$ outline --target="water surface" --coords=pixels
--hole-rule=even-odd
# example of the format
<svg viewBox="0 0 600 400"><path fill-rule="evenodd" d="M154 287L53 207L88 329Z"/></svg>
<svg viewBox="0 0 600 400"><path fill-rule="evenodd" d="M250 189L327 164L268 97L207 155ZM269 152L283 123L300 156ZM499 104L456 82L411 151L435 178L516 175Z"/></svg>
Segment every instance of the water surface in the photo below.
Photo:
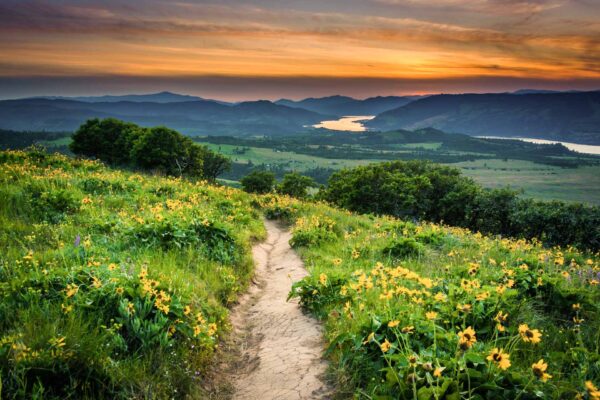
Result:
<svg viewBox="0 0 600 400"><path fill-rule="evenodd" d="M322 121L318 124L312 126L318 128L322 128L330 130L362 132L368 129L363 125L361 121L366 121L375 118L375 116L345 116L336 120L332 120Z"/></svg>
<svg viewBox="0 0 600 400"><path fill-rule="evenodd" d="M479 136L477 137L492 139L502 139L519 140L532 143L539 144L555 144L559 143L565 146L570 150L581 153L590 154L600 155L600 145L589 145L579 144L568 142L539 139L530 138L512 137L488 136Z"/></svg>

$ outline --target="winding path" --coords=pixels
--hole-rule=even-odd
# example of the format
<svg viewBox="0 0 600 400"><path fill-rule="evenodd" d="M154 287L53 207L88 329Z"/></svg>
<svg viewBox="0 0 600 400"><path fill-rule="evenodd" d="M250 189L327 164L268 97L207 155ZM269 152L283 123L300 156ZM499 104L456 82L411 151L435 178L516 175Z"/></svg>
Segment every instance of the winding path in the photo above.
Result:
<svg viewBox="0 0 600 400"><path fill-rule="evenodd" d="M281 400L326 399L331 397L330 388L322 380L325 373L327 364L322 358L323 345L321 328L316 320L303 313L296 301L286 301L292 282L308 275L301 260L288 244L291 234L272 221L265 221L268 237L266 241L254 247L255 275L251 288L231 315L231 319L236 335L241 341L240 345L242 354L234 380L235 391L234 400Z"/></svg>

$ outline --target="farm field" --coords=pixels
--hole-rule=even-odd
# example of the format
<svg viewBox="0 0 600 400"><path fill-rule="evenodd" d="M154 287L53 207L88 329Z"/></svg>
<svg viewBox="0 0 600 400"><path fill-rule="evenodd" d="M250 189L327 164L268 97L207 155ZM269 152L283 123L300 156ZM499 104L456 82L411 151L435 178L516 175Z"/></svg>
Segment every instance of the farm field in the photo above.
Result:
<svg viewBox="0 0 600 400"><path fill-rule="evenodd" d="M445 164L450 166L460 168L464 175L469 176L485 187L492 188L499 188L509 186L514 189L523 191L523 196L544 200L556 200L587 203L600 206L600 165L588 166L580 166L576 168L566 168L520 160L487 159ZM243 147L223 144L200 143L208 146L211 150L220 152L228 156L235 162L244 163L251 162L255 165L263 164L303 172L313 168L329 168L334 170L377 162L384 160L333 159L304 155L292 152L281 152L266 148L250 147L242 154L236 154L236 151ZM411 145L401 145L411 149ZM428 143L419 145L437 145Z"/></svg>
<svg viewBox="0 0 600 400"><path fill-rule="evenodd" d="M384 160L361 160L339 159L333 159L302 154L286 151L281 151L273 149L256 147L245 147L246 151L238 154L235 150L243 147L239 146L224 144L215 144L203 142L197 142L200 144L205 145L210 149L230 157L234 162L243 163L251 162L256 165L264 164L270 166L275 165L284 166L290 170L303 171L313 168L325 168L338 169L363 165Z"/></svg>
<svg viewBox="0 0 600 400"><path fill-rule="evenodd" d="M469 176L485 187L492 188L497 188L509 186L515 189L522 189L525 196L546 200L558 200L589 203L589 204L600 205L600 166L580 166L576 168L565 168L540 164L522 160L505 160L491 159L457 163L447 165L460 168L465 176Z"/></svg>

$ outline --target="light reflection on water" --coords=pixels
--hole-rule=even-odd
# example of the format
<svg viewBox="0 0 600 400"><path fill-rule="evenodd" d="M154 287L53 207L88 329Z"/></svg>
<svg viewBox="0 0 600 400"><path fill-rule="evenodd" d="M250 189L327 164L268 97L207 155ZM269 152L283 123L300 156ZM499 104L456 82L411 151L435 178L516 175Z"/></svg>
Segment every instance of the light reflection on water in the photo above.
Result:
<svg viewBox="0 0 600 400"><path fill-rule="evenodd" d="M532 143L539 144L554 144L559 143L565 146L570 150L581 153L600 155L600 146L596 145L586 145L567 142L539 139L530 138L510 137L488 136L477 136L482 138L497 139L506 139L519 140Z"/></svg>
<svg viewBox="0 0 600 400"><path fill-rule="evenodd" d="M335 120L322 121L318 124L312 126L318 128L322 128L332 130L361 132L367 129L361 122L373 119L376 116L345 116Z"/></svg>

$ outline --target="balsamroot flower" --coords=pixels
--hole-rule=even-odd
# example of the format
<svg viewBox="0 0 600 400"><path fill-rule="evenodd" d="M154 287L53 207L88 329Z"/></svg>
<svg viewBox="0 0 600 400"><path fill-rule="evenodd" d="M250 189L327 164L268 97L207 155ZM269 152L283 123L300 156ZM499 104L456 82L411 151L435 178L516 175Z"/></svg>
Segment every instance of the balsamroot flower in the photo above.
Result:
<svg viewBox="0 0 600 400"><path fill-rule="evenodd" d="M486 359L495 363L500 369L504 370L508 369L511 365L510 359L510 354L504 353L500 348L494 348L490 353Z"/></svg>
<svg viewBox="0 0 600 400"><path fill-rule="evenodd" d="M541 342L541 336L542 336L541 332L537 329L530 329L527 324L521 324L518 329L522 339L525 342L531 342L532 344L536 344L540 342Z"/></svg>
<svg viewBox="0 0 600 400"><path fill-rule="evenodd" d="M476 337L476 333L473 328L470 326L458 333L459 339L459 346L462 350L466 350L470 348L477 341Z"/></svg>
<svg viewBox="0 0 600 400"><path fill-rule="evenodd" d="M534 375L539 378L542 382L545 382L549 379L553 376L547 373L546 372L548 366L547 362L546 364L542 358L538 362L534 363L531 367Z"/></svg>

